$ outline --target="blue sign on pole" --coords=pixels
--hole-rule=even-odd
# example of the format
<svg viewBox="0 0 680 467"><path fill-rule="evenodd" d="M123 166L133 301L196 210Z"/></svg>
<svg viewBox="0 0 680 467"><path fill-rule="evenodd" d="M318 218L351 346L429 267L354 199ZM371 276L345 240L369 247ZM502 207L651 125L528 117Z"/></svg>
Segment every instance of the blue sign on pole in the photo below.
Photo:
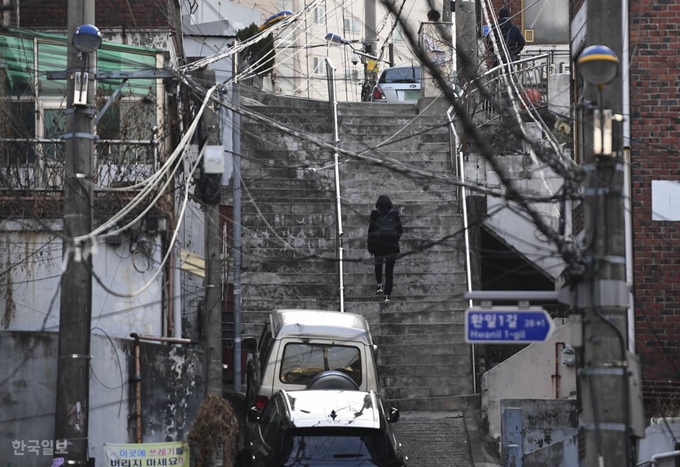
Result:
<svg viewBox="0 0 680 467"><path fill-rule="evenodd" d="M486 308L473 308L466 310L465 318L466 342L471 343L488 343L492 344L509 343L520 343L541 342L546 340L554 329L554 324L550 316L544 309L532 307L527 308L511 307L488 307Z"/></svg>

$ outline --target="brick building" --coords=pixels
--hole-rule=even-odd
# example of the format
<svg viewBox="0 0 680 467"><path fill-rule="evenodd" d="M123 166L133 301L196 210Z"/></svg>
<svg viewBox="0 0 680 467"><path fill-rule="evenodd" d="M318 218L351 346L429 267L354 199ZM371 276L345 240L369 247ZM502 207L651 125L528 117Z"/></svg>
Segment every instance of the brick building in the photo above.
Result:
<svg viewBox="0 0 680 467"><path fill-rule="evenodd" d="M680 234L677 206L680 189L680 162L673 157L680 139L678 112L680 108L680 90L677 84L677 56L680 49L680 37L664 31L677 30L680 19L680 5L676 2L664 2L641 0L630 4L630 102L632 211L636 348L643 366L643 389L648 416L666 408L680 397Z"/></svg>

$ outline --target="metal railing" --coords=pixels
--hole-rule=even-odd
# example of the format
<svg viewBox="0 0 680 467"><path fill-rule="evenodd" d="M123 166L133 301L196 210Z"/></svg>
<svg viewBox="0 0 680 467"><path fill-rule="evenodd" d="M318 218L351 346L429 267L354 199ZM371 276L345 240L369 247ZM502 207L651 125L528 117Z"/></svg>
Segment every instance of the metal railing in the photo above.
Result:
<svg viewBox="0 0 680 467"><path fill-rule="evenodd" d="M526 101L526 105L541 106L547 104L549 98L548 93L548 81L550 76L555 73L568 71L560 57L567 52L561 50L532 55L508 64L502 64L490 69L483 74L481 80L484 86L483 91L475 89L470 93L470 97L476 102L476 110L473 116L475 123L482 125L495 120L503 120L503 109L509 105L506 77L511 79L517 86L525 101L531 100L531 105ZM524 94L532 91L533 95Z"/></svg>
<svg viewBox="0 0 680 467"><path fill-rule="evenodd" d="M30 139L15 139L5 138L0 140L0 171L3 177L0 181L0 188L20 190L63 190L64 162L64 152L65 146L63 140L34 138ZM98 140L95 144L95 185L101 187L112 187L139 181L147 178L158 169L158 149L156 140L136 140L132 141L112 140Z"/></svg>

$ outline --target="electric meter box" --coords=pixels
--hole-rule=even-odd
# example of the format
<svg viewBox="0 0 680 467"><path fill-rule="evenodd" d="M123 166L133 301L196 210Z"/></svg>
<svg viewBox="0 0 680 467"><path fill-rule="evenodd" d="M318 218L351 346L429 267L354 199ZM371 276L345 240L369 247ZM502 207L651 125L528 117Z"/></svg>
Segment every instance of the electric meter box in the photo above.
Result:
<svg viewBox="0 0 680 467"><path fill-rule="evenodd" d="M210 145L205 148L203 159L203 170L205 174L222 174L224 171L224 151L222 146Z"/></svg>

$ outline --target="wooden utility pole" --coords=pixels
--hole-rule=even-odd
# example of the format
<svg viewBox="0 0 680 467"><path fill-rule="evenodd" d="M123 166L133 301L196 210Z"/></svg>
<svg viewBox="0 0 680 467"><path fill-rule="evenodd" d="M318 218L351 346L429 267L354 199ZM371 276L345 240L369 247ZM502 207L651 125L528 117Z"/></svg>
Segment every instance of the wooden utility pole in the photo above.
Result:
<svg viewBox="0 0 680 467"><path fill-rule="evenodd" d="M221 174L206 168L206 157L210 158L209 150L214 149L223 157L217 115L210 103L203 113L202 122L202 142L205 147L200 150L204 155L202 180L203 188L202 199L204 203L205 215L205 277L204 281L205 297L203 323L204 348L207 361L207 394L216 394L222 396L223 392L222 333L222 266L221 253L222 246L220 214L221 194ZM211 87L215 82L214 72L204 72L202 76Z"/></svg>
<svg viewBox="0 0 680 467"><path fill-rule="evenodd" d="M596 86L589 83L584 86L585 101L591 102L583 136L586 179L584 209L586 275L578 286L578 305L583 314L583 360L580 372L582 419L586 442L586 466L621 467L630 465L630 414L627 359L627 316L628 294L625 271L625 240L623 199L622 195L624 174L621 132L614 126L611 155L595 154L593 113L596 108L610 109L614 115L622 113L622 74L628 70L619 70L618 75L599 92ZM620 58L623 52L622 23L622 0L596 0L587 3L587 45L602 45L608 47Z"/></svg>
<svg viewBox="0 0 680 467"><path fill-rule="evenodd" d="M60 444L65 439L67 454L55 454L55 457L66 457L65 465L85 466L88 459L89 386L90 376L90 335L92 300L92 258L89 244L75 244L63 240L63 257L67 264L61 280L59 335L55 419L55 441ZM67 64L70 77L67 81L67 98L65 146L63 220L63 233L67 239L90 233L92 229L92 209L94 134L93 90L95 81L91 78L87 91L86 105L74 105L75 83L74 72L84 70L93 79L94 54L78 52L73 43L74 33L80 25L95 23L95 0L68 0L68 57Z"/></svg>

